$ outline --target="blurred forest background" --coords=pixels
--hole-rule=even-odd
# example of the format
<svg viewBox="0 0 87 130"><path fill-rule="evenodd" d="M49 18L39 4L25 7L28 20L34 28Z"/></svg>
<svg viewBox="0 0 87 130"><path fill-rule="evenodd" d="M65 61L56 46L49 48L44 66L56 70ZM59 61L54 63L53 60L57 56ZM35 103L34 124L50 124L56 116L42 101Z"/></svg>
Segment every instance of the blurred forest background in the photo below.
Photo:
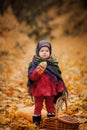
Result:
<svg viewBox="0 0 87 130"><path fill-rule="evenodd" d="M30 114L32 110L34 103L28 93L27 86L27 75L28 65L32 58L35 53L35 47L39 40L45 39L51 42L53 49L52 55L59 61L59 65L62 71L62 75L67 87L69 92L68 103L68 114L77 117L80 122L79 130L87 130L87 0L29 0L0 0L0 130L27 130L31 130L35 129L31 121L31 116ZM64 109L59 113L65 113ZM44 109L45 111L45 106Z"/></svg>

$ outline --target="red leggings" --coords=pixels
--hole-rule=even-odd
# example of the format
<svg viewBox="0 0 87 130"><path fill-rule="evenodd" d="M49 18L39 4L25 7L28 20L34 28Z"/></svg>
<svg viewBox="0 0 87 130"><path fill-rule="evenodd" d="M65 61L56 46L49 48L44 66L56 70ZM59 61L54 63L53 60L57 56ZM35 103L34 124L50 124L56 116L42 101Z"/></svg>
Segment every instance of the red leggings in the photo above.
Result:
<svg viewBox="0 0 87 130"><path fill-rule="evenodd" d="M35 105L34 114L38 115L41 114L42 106L43 108L43 102L45 98L45 100L46 108L48 113L55 113L55 110L53 102L54 96L37 96L39 97L34 97L35 99Z"/></svg>

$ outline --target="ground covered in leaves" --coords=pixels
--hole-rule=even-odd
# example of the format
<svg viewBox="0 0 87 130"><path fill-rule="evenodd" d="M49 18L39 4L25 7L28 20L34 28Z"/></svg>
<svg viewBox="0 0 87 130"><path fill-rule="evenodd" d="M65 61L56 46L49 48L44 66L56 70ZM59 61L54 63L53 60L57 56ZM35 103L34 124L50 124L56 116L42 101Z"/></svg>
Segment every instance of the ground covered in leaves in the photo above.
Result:
<svg viewBox="0 0 87 130"><path fill-rule="evenodd" d="M20 108L25 108L33 106L33 102L28 94L27 83L27 74L28 64L31 60L32 57L35 53L36 42L31 39L24 33L23 34L21 30L24 26L26 28L25 22L21 25L20 26L16 20L16 19L12 14L10 18L11 19L15 22L10 23L11 20L7 23L4 23L8 25L12 25L10 31L5 29L6 33L5 31L0 37L0 74L1 72L0 79L0 130L31 130L35 129L31 121L28 120L27 116L25 117L21 112L21 117L17 116L16 113ZM77 117L80 122L79 130L86 130L87 126L87 34L82 35L74 37L57 36L58 32L60 34L59 30L56 29L53 33L55 35L55 39L51 40L53 48L53 56L59 61L59 65L62 71L62 75L67 87L69 92L68 103L68 114ZM65 113L65 111L63 110L58 113ZM8 15L6 15L5 18L8 18ZM62 21L64 18L63 16ZM6 22L5 19L4 22Z"/></svg>

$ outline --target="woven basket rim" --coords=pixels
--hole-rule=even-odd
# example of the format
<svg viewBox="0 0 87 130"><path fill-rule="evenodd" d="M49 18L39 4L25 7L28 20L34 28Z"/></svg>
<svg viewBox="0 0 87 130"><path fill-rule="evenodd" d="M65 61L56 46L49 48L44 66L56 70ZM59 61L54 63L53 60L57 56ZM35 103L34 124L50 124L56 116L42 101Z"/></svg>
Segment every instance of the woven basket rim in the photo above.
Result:
<svg viewBox="0 0 87 130"><path fill-rule="evenodd" d="M53 117L46 117L45 120L53 121L54 120L58 120L64 123L71 124L71 125L75 124L79 124L79 123L78 119L69 115L64 114L64 115L57 116ZM71 121L66 120L68 119L63 119L64 116L71 118ZM72 118L74 121L72 123Z"/></svg>
<svg viewBox="0 0 87 130"><path fill-rule="evenodd" d="M77 120L76 118L69 115L62 115L58 117L58 120L64 122L64 123L73 124L79 124L78 118ZM68 120L67 118L68 117L72 120ZM62 119L65 117L66 117L66 119Z"/></svg>

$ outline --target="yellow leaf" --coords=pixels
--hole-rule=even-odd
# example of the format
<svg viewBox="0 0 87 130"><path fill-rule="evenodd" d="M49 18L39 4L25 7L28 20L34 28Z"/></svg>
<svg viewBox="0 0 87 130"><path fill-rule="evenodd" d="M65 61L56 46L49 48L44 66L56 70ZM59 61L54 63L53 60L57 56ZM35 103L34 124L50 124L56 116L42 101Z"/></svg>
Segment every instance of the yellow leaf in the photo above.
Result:
<svg viewBox="0 0 87 130"><path fill-rule="evenodd" d="M68 88L68 90L71 90L75 87L73 85L69 85Z"/></svg>
<svg viewBox="0 0 87 130"><path fill-rule="evenodd" d="M73 111L76 111L78 108L79 107L73 105L73 107L72 105L70 109Z"/></svg>

